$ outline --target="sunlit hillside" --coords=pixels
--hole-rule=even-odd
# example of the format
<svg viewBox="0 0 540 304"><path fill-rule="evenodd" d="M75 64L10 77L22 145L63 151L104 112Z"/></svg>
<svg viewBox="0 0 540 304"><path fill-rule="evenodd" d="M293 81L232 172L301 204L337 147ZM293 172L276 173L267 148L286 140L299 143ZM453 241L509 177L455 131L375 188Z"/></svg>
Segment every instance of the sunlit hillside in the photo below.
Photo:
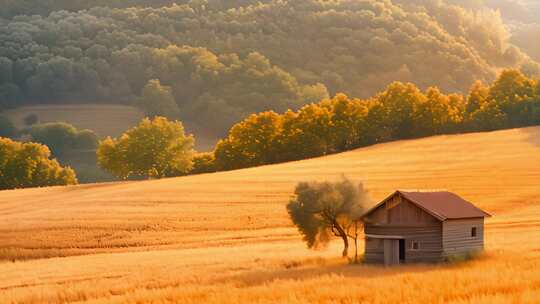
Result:
<svg viewBox="0 0 540 304"><path fill-rule="evenodd" d="M244 170L161 180L8 191L0 192L0 303L264 303L275 302L298 303L532 303L540 301L540 232L540 127L486 133L446 136L388 143L321 158ZM494 215L486 223L486 254L477 260L451 265L418 265L389 268L373 266L351 266L339 258L339 242L322 251L308 251L288 219L285 207L297 181L338 179L343 174L352 179L365 182L375 202L396 189L447 189L457 193Z"/></svg>

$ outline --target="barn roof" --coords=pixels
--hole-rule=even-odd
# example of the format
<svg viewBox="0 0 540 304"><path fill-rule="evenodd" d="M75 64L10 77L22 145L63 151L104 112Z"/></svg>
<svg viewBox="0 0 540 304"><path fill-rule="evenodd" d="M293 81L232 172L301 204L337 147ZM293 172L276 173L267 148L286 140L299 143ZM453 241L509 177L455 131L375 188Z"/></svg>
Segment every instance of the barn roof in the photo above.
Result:
<svg viewBox="0 0 540 304"><path fill-rule="evenodd" d="M449 219L478 218L476 217L490 217L491 215L478 208L471 203L465 200L456 194L446 191L422 192L416 191L418 192L400 191L398 190L390 196L364 214L363 218L385 203L387 200L396 195L400 195L409 201L441 221Z"/></svg>

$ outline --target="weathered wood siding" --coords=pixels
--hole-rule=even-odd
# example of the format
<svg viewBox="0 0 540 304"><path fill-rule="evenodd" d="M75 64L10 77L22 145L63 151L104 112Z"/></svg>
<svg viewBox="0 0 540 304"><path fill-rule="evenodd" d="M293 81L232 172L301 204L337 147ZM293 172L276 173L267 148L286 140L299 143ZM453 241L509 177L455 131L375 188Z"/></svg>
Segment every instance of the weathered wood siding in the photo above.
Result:
<svg viewBox="0 0 540 304"><path fill-rule="evenodd" d="M365 219L365 235L392 236L401 236L405 241L405 263L424 262L436 262L441 260L442 256L442 226L441 222L420 208L400 196L394 196L376 210ZM382 239L370 238L366 238L365 255L365 261L369 263L384 263L385 252L384 251L384 242ZM419 248L413 250L412 245L413 241L418 242Z"/></svg>
<svg viewBox="0 0 540 304"><path fill-rule="evenodd" d="M367 217L364 220L369 223L380 224L408 224L423 225L427 223L440 223L437 219L423 210L400 196L394 196L385 203L375 210Z"/></svg>
<svg viewBox="0 0 540 304"><path fill-rule="evenodd" d="M460 254L473 251L479 251L484 249L484 218L474 218L472 219L465 219L447 220L443 222L442 227L443 228L442 239L444 255L448 256L456 254ZM471 236L472 227L476 227L476 237Z"/></svg>
<svg viewBox="0 0 540 304"><path fill-rule="evenodd" d="M442 260L442 224L439 222L427 225L388 225L390 224L381 225L365 224L365 235L400 236L405 240L405 263L428 262L436 262ZM384 263L384 252L383 239L377 239L366 237L365 255L364 258L367 263ZM413 241L418 242L419 248L416 250L412 249L412 245Z"/></svg>

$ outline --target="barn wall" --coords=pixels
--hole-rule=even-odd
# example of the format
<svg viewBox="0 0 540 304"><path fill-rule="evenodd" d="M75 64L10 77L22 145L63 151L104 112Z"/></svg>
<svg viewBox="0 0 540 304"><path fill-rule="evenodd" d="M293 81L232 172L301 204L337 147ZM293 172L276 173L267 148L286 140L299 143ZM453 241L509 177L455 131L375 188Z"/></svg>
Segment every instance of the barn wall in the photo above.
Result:
<svg viewBox="0 0 540 304"><path fill-rule="evenodd" d="M365 224L365 234L370 235L402 236L405 240L405 263L428 262L436 262L441 260L442 256L442 225L439 221L435 223L415 226L416 225L388 225L390 224L379 225ZM365 254L364 258L367 263L384 263L384 254L383 239L366 238ZM418 242L419 246L418 250L412 249L412 241Z"/></svg>
<svg viewBox="0 0 540 304"><path fill-rule="evenodd" d="M484 244L484 218L475 218L473 219L467 219L447 220L442 224L443 232L443 247L444 255L446 256L474 251L478 251L483 250ZM471 230L473 227L477 227L477 237L471 237Z"/></svg>

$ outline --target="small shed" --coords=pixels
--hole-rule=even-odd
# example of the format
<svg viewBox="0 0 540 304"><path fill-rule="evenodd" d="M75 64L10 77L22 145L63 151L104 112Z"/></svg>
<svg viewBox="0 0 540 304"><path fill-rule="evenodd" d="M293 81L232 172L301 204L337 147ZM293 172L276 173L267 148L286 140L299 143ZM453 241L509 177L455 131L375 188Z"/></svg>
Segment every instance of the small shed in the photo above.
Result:
<svg viewBox="0 0 540 304"><path fill-rule="evenodd" d="M365 238L365 254L364 258L366 263L383 263L387 265L392 265L406 263L419 263L444 261L448 256L484 250L484 218L491 216L457 195L448 191L422 192L396 191L363 215Z"/></svg>

